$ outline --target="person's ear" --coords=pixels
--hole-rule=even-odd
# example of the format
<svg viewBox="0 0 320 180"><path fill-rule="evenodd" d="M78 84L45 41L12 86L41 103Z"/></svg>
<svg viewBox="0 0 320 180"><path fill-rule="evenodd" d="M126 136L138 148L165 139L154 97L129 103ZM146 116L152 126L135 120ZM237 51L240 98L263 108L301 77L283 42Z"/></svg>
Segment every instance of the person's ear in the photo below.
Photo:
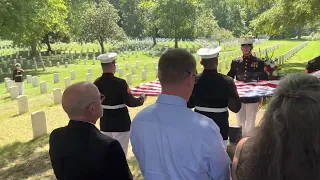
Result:
<svg viewBox="0 0 320 180"><path fill-rule="evenodd" d="M200 64L203 65L203 61L201 59Z"/></svg>

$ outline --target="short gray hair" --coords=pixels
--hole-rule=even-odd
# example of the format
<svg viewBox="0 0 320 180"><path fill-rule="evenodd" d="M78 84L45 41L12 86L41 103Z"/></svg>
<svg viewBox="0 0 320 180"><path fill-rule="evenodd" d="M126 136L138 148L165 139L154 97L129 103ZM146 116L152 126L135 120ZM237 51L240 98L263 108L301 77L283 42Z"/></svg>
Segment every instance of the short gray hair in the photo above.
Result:
<svg viewBox="0 0 320 180"><path fill-rule="evenodd" d="M183 79L187 77L188 73L196 73L196 62L194 56L187 51L182 49L171 49L164 53L160 58L158 65L158 77L161 84L176 84L180 83Z"/></svg>

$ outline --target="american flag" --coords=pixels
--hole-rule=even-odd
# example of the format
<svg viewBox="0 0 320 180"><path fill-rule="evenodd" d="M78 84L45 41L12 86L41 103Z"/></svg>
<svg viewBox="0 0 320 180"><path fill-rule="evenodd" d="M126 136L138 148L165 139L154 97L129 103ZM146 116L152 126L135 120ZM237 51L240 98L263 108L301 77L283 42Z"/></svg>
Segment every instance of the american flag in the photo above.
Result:
<svg viewBox="0 0 320 180"><path fill-rule="evenodd" d="M240 97L252 97L257 96L261 97L272 96L275 88L276 88L279 82L278 80L274 81L270 81L250 82L251 83L237 82L235 83L237 87L238 93ZM148 96L158 96L161 92L161 87L160 83L157 79L156 81L152 81L148 83L143 83L136 87L130 89L131 93L135 96L139 96L143 93Z"/></svg>

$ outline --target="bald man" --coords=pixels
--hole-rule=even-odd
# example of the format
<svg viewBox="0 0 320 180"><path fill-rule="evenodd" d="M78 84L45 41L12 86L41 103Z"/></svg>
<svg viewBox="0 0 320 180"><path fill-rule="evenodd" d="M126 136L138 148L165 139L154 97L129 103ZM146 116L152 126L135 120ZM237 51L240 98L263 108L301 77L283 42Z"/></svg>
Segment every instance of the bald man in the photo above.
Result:
<svg viewBox="0 0 320 180"><path fill-rule="evenodd" d="M119 142L116 140L108 136L103 134L96 128L95 123L103 115L103 109L101 103L104 98L100 93L98 89L94 84L86 82L81 82L69 86L64 92L62 98L62 106L64 110L68 115L70 120L67 126L56 129L50 134L49 145L50 147L49 152L52 165L55 175L57 179L119 179L123 180L132 179L132 176L126 160L125 155Z"/></svg>

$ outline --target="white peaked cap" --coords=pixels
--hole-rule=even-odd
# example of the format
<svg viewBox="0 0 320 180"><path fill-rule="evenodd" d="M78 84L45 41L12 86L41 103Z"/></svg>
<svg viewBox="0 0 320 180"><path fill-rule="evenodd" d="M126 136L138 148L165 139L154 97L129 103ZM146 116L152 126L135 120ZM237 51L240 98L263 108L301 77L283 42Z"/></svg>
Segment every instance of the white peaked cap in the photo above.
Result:
<svg viewBox="0 0 320 180"><path fill-rule="evenodd" d="M237 41L242 45L245 44L254 44L255 40L254 38L242 38Z"/></svg>
<svg viewBox="0 0 320 180"><path fill-rule="evenodd" d="M197 53L200 57L201 56L202 59L208 59L217 57L222 48L219 46L215 48L202 48L197 51Z"/></svg>
<svg viewBox="0 0 320 180"><path fill-rule="evenodd" d="M97 60L100 60L102 64L103 63L107 63L105 64L113 62L116 58L117 57L117 53L105 53L107 54L102 54L97 57Z"/></svg>

